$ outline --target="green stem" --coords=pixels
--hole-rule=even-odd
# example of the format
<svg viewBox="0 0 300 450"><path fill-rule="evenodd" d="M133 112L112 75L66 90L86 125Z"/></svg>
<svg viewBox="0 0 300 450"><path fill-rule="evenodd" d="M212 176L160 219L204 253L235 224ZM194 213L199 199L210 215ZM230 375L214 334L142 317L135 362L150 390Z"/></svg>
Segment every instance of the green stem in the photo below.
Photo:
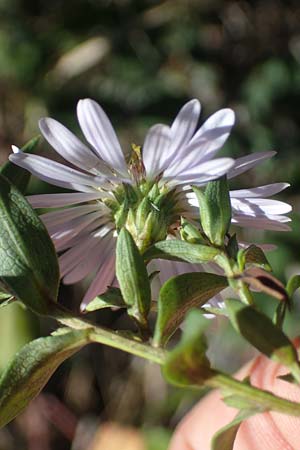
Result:
<svg viewBox="0 0 300 450"><path fill-rule="evenodd" d="M89 337L90 341L107 345L114 348L119 349L143 358L161 365L164 364L166 356L166 351L162 349L153 347L149 344L144 343L134 339L123 336L120 332L113 331L97 326L85 319L83 319L79 316L74 316L71 312L59 305L55 305L52 316L61 323L66 326L77 329L89 329Z"/></svg>
<svg viewBox="0 0 300 450"><path fill-rule="evenodd" d="M213 388L219 388L225 395L235 395L244 400L252 406L261 406L263 409L275 411L289 415L296 416L300 416L300 404L278 397L270 392L262 390L243 382L237 380L225 374L219 372L205 381L205 384Z"/></svg>
<svg viewBox="0 0 300 450"><path fill-rule="evenodd" d="M143 358L161 365L163 365L165 361L166 357L166 353L163 349L156 348L138 341L133 340L120 335L114 332L98 327L94 327L91 331L89 335L91 341L96 342L107 345Z"/></svg>

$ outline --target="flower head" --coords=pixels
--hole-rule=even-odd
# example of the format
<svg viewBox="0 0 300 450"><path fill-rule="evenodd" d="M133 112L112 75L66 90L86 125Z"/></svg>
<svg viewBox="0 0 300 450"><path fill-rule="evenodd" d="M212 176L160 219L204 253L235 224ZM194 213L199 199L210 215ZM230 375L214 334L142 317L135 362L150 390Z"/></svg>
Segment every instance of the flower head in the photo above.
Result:
<svg viewBox="0 0 300 450"><path fill-rule="evenodd" d="M227 173L234 165L232 158L214 158L228 137L234 122L234 112L229 109L220 110L213 115L196 131L201 107L197 100L192 100L183 106L170 127L160 124L154 125L147 133L142 149L133 145L131 157L127 160L112 126L103 109L92 99L79 100L77 111L79 124L89 146L80 141L75 135L54 119L46 118L40 120L40 129L47 141L70 165L66 165L40 156L17 152L9 156L10 160L48 183L75 191L70 193L37 195L29 197L32 206L38 208L65 208L41 215L60 255L59 259L62 279L66 283L75 283L93 272L94 278L83 300L83 307L114 281L115 240L118 228L124 226L129 229L141 251L154 242L163 239L179 225L180 215L185 213L186 202L182 202L182 189L190 184L202 185Z"/></svg>

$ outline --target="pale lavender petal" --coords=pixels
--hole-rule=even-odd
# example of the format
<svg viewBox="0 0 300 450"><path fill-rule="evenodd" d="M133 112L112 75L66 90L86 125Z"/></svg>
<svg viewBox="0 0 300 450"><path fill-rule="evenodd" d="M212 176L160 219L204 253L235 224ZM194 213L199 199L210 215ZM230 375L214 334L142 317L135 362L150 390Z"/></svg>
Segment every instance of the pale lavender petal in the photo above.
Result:
<svg viewBox="0 0 300 450"><path fill-rule="evenodd" d="M81 238L76 245L69 249L64 254L59 257L59 260L61 275L63 277L74 267L87 256L93 247L103 238L109 233L111 232L111 227L107 224L101 228L101 229L94 233Z"/></svg>
<svg viewBox="0 0 300 450"><path fill-rule="evenodd" d="M103 264L98 272L95 277L84 297L80 307L81 311L84 311L89 302L95 298L98 295L106 291L107 287L111 284L114 279L115 275L115 255L112 253L110 257L107 257L105 264Z"/></svg>
<svg viewBox="0 0 300 450"><path fill-rule="evenodd" d="M227 176L229 180L230 179L239 175L261 163L265 160L270 158L276 154L277 153L273 151L270 151L266 152L262 152L251 154L240 158L236 158L234 167L230 170Z"/></svg>
<svg viewBox="0 0 300 450"><path fill-rule="evenodd" d="M177 153L185 144L189 142L193 135L197 126L201 109L201 105L197 99L193 99L185 104L181 109L174 120L171 126L171 130L172 144L170 150L170 152L175 159L177 157Z"/></svg>
<svg viewBox="0 0 300 450"><path fill-rule="evenodd" d="M47 224L47 229L53 240L57 240L64 239L64 241L67 236L70 239L82 232L90 224L96 220L98 221L99 217L98 211L78 217L77 217L69 221L62 223L57 224L55 223L51 224ZM102 217L101 225L102 224L108 223L108 219L106 217Z"/></svg>
<svg viewBox="0 0 300 450"><path fill-rule="evenodd" d="M283 216L272 216L272 218L268 218L263 216L261 217L254 217L243 215L234 215L232 219L232 223L242 227L260 229L264 230L283 231L290 231L290 227L285 223L290 221L289 217Z"/></svg>
<svg viewBox="0 0 300 450"><path fill-rule="evenodd" d="M199 166L193 167L182 172L179 172L175 175L168 177L163 176L163 180L168 181L170 186L178 184L188 184L201 185L205 184L209 181L216 179L222 176L227 173L230 168L234 165L234 160L230 158L220 158L212 160L202 163L200 163Z"/></svg>
<svg viewBox="0 0 300 450"><path fill-rule="evenodd" d="M252 198L242 199L232 198L231 203L234 213L241 214L251 215L255 216L270 215L276 215L288 213L293 209L289 204L279 201L270 199Z"/></svg>
<svg viewBox="0 0 300 450"><path fill-rule="evenodd" d="M109 175L112 177L111 171L108 171L107 167L103 161L101 160L69 130L57 121L51 118L44 118L39 121L40 129L45 138L54 149L67 161L81 169L92 172L92 173L99 172L104 176Z"/></svg>
<svg viewBox="0 0 300 450"><path fill-rule="evenodd" d="M52 238L54 241L55 247L58 252L61 252L76 246L84 240L89 238L92 235L100 228L104 225L108 226L111 230L115 226L110 222L109 217L104 216L100 216L99 218L90 223L87 223L85 227L76 234L77 235L71 236L67 235L63 236L58 233L52 236Z"/></svg>
<svg viewBox="0 0 300 450"><path fill-rule="evenodd" d="M168 161L170 157L169 145L170 143L170 128L166 126L161 124L157 124L150 128L146 136L142 151L143 158L143 162L146 170L146 174L148 179L153 179L162 172L164 168L168 165Z"/></svg>
<svg viewBox="0 0 300 450"><path fill-rule="evenodd" d="M200 156L203 161L214 156L216 152L222 147L229 136L235 121L235 115L233 110L227 108L218 111L208 118L191 140L190 144L191 148L201 148ZM187 147L187 152L190 150Z"/></svg>
<svg viewBox="0 0 300 450"><path fill-rule="evenodd" d="M44 194L28 196L26 197L32 207L37 208L56 208L71 205L83 203L102 198L110 197L110 193L100 192L93 193L72 193Z"/></svg>
<svg viewBox="0 0 300 450"><path fill-rule="evenodd" d="M95 244L95 246L91 248L89 252L84 259L79 262L64 276L63 280L64 284L72 284L77 282L85 278L88 274L93 272L98 269L100 265L104 264L107 258L107 256L111 254L114 246L111 239L111 236L107 235Z"/></svg>
<svg viewBox="0 0 300 450"><path fill-rule="evenodd" d="M79 100L77 107L77 113L80 126L87 140L93 147L104 161L113 169L121 173L123 176L128 177L128 172L125 158L117 137L109 119L98 103L90 99Z"/></svg>
<svg viewBox="0 0 300 450"><path fill-rule="evenodd" d="M254 188L243 189L235 190L231 190L230 193L230 197L233 198L252 198L269 197L278 193L290 186L290 184L286 183L276 183L272 184L261 186Z"/></svg>
<svg viewBox="0 0 300 450"><path fill-rule="evenodd" d="M55 185L68 187L74 185L72 184L94 187L105 186L106 184L103 178L86 174L59 163L43 157L21 152L17 154L12 154L9 156L9 160L19 166L27 170L32 174L43 180Z"/></svg>
<svg viewBox="0 0 300 450"><path fill-rule="evenodd" d="M50 212L40 215L40 217L46 225L52 225L62 223L62 224L67 221L86 214L99 210L99 215L103 214L107 212L101 208L98 204L93 204L91 205L87 205L77 206L58 211Z"/></svg>
<svg viewBox="0 0 300 450"><path fill-rule="evenodd" d="M196 166L213 158L217 152L223 145L229 135L234 122L234 112L229 109L224 109L217 112L206 121L187 145L179 149L177 153L177 157L172 160L168 169L164 175L168 177L171 173L176 174Z"/></svg>

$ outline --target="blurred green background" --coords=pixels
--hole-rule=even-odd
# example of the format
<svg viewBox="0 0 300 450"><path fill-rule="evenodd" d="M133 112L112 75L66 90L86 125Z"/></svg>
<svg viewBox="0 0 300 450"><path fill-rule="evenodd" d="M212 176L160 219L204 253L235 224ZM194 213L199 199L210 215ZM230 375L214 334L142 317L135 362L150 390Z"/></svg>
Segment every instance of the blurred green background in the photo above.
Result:
<svg viewBox="0 0 300 450"><path fill-rule="evenodd" d="M185 101L195 97L202 102L202 120L219 108L230 107L236 111L237 123L222 153L240 157L247 153L276 149L278 156L233 182L234 187L246 187L287 180L292 186L280 197L292 203L294 210L293 231L289 233L250 233L246 238L276 243L280 248L269 256L275 271L284 282L291 273L300 272L299 244L300 176L300 110L298 106L300 99L300 1L267 1L169 0L164 1L134 0L0 0L0 160L6 161L11 144L20 145L38 133L37 120L43 116L53 116L79 134L75 113L76 103L80 98L91 97L99 101L111 119L125 148L129 148L131 143L141 144L147 128L155 122L169 123ZM163 382L158 368L114 350L91 346L60 368L39 397L20 418L0 432L0 450L96 449L108 450L108 445L102 442L106 433L112 442L114 437L124 435L122 447L130 441L128 450L165 450L172 429L197 400L202 393L172 389ZM15 351L27 341L53 330L55 323L41 322L15 304L2 310L0 316L0 371ZM218 320L211 330L213 361L221 367L233 371L252 355L252 351L239 340L224 321ZM99 317L100 323L117 327L126 320L118 313L104 312ZM62 288L61 300L78 305L80 289ZM291 335L299 334L299 312L296 305L294 319L287 322ZM44 192L50 188L33 179L30 186L30 192ZM105 426L108 421L118 422L125 427L116 430ZM50 151L44 141L39 148L41 153ZM262 300L263 307L270 310L275 306ZM100 429L98 437L91 445L96 429Z"/></svg>

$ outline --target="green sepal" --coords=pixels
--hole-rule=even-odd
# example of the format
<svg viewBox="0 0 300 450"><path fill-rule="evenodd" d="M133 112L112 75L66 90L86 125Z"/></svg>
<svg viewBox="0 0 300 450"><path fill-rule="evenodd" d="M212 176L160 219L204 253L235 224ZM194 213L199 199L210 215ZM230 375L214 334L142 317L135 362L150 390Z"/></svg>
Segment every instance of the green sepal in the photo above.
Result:
<svg viewBox="0 0 300 450"><path fill-rule="evenodd" d="M154 345L165 345L170 338L182 322L187 311L193 307L204 305L207 301L222 290L227 287L227 280L225 277L209 273L192 272L170 278L162 287L159 294L158 303L158 315L155 328L154 337Z"/></svg>
<svg viewBox="0 0 300 450"><path fill-rule="evenodd" d="M197 227L185 219L181 217L181 228L180 233L183 240L192 244L207 244L201 233L197 228Z"/></svg>
<svg viewBox="0 0 300 450"><path fill-rule="evenodd" d="M231 205L227 178L225 175L214 181L208 183L204 193L197 187L193 186L194 193L196 194L198 200L200 212L200 221L205 234L214 245L223 246L225 236L229 229L231 221Z"/></svg>
<svg viewBox="0 0 300 450"><path fill-rule="evenodd" d="M296 350L292 343L279 327L274 324L267 316L250 306L246 306L239 301L234 299L227 299L225 302L231 323L236 330L250 343L261 352L273 360L289 367L294 376L300 381L300 371L297 354Z"/></svg>
<svg viewBox="0 0 300 450"><path fill-rule="evenodd" d="M7 161L0 169L0 174L4 176L13 184L18 188L20 192L25 193L31 176L30 172L24 169L9 161ZM40 139L40 136L36 136L24 145L20 150L21 151L27 153L34 153L37 145Z"/></svg>
<svg viewBox="0 0 300 450"><path fill-rule="evenodd" d="M88 330L80 331L65 331L61 334L37 339L24 346L16 355L12 361L3 373L0 379L0 427L3 427L24 410L30 401L38 395L53 373L62 362L71 356L83 346L89 343Z"/></svg>
<svg viewBox="0 0 300 450"><path fill-rule="evenodd" d="M180 342L172 351L168 353L165 364L162 368L162 372L167 381L178 386L202 386L205 381L216 373L210 367L210 363L206 355L207 347L204 332L211 321L205 318L199 310L193 310L188 313L185 321L183 334Z"/></svg>
<svg viewBox="0 0 300 450"><path fill-rule="evenodd" d="M17 298L34 311L41 314L47 314L57 299L59 280L59 270L56 252L53 244L44 225L30 205L20 192L4 177L0 174L0 281L5 287L5 291Z"/></svg>
<svg viewBox="0 0 300 450"><path fill-rule="evenodd" d="M247 264L253 266L257 266L262 268L267 271L272 271L272 268L267 259L262 249L256 245L252 244L247 248L243 250L239 250L237 257L238 262L240 270L244 270Z"/></svg>
<svg viewBox="0 0 300 450"><path fill-rule="evenodd" d="M244 409L238 413L236 417L229 423L225 426L220 429L213 437L211 444L211 450L233 450L234 446L234 442L239 428L243 421L260 412L263 412L259 409Z"/></svg>
<svg viewBox="0 0 300 450"><path fill-rule="evenodd" d="M126 308L127 306L122 296L120 289L115 287L109 287L106 292L98 296L89 303L85 309L86 312L90 312L106 308L116 307L121 308Z"/></svg>
<svg viewBox="0 0 300 450"><path fill-rule="evenodd" d="M217 249L209 246L197 244L193 244L183 241L175 239L171 239L169 240L161 241L156 243L149 248L143 255L145 260L149 260L157 258L164 259L179 261L184 261L192 263L206 263L212 261L221 252Z"/></svg>
<svg viewBox="0 0 300 450"><path fill-rule="evenodd" d="M128 314L135 318L140 325L145 326L147 322L147 316L150 310L151 304L151 289L146 267L143 259L130 233L123 227L118 236L116 251L116 273L120 288L125 304L128 305Z"/></svg>

